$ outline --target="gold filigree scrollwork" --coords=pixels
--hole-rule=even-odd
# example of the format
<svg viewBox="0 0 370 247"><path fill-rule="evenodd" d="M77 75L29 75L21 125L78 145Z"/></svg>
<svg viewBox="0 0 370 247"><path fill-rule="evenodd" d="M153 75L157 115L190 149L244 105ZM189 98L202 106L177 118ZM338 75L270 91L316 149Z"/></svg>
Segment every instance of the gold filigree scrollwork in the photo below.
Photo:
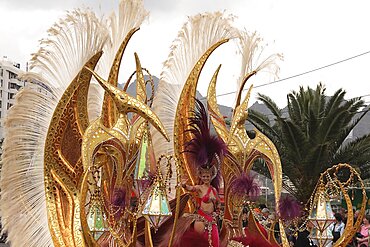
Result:
<svg viewBox="0 0 370 247"><path fill-rule="evenodd" d="M179 101L177 105L176 116L174 130L174 138L173 136L175 154L177 158L180 163L180 166L185 168L185 172L190 181L192 185L195 185L196 175L196 171L192 170L192 166L188 163L185 152L183 152L184 144L192 138L190 132L185 131L189 125L189 118L191 113L194 108L195 102L196 89L200 74L205 63L213 51L218 47L224 43L228 41L228 39L225 39L216 43L207 50L198 61L190 73L185 84L181 93Z"/></svg>
<svg viewBox="0 0 370 247"><path fill-rule="evenodd" d="M92 70L90 71L102 86L114 104L115 114L113 109L103 108L103 112L102 116L93 122L87 129L82 141L82 159L86 173L85 172L83 187L81 191L81 199L85 202L88 200L93 182L92 177L89 173L94 166L96 158L100 155L106 158L106 162L101 168L101 178L100 185L96 186L101 192L102 202L99 206L106 219L107 231L105 232L104 241L113 242L121 246L127 246L136 242L136 226L130 227L127 224L129 217L133 221L137 221L137 216L131 217L133 214L123 209L123 211L118 218L115 209L111 207L113 197L117 190L123 190L126 196L125 201L129 201L133 186L133 180L132 175L136 166L136 161L143 136L147 128L148 122L153 124L166 139L169 140L162 124L157 117L145 103L146 99L145 83L141 65L137 55L135 52L137 84L137 98L135 99L113 85L112 78L117 78L114 74L118 74L118 69L112 69L107 82ZM87 221L89 207L81 209L82 228L84 229L86 241L94 245L104 240L95 240L90 231ZM112 116L107 118L112 120L116 118L116 122L110 122L111 128L106 127L104 123L108 114L107 110L117 117ZM134 112L137 115L130 120L127 113ZM120 61L119 57L123 55L118 51L115 61Z"/></svg>
<svg viewBox="0 0 370 247"><path fill-rule="evenodd" d="M258 158L263 158L266 162L273 182L275 193L275 199L276 207L278 207L281 194L282 182L282 169L279 155L275 146L269 139L255 128L256 138L250 139L247 134L244 125L248 115L247 107L251 91L253 86L250 87L242 103L240 105L240 94L243 88L239 90L237 106L234 112L231 124L230 130L228 130L223 117L218 108L216 94L216 85L219 67L214 74L208 88L207 96L208 110L211 116L212 123L219 137L223 139L228 146L229 150L236 159L236 162L226 159L222 171L225 187L225 210L224 214L225 219L232 221L234 209L230 201L230 192L228 187L235 178L235 174L236 166L243 171L249 172L253 165L253 162ZM285 233L284 228L281 221L279 221L280 231L283 246L289 246ZM229 236L228 229L222 228L222 236ZM252 73L246 76L241 86L244 87L246 80L256 73Z"/></svg>
<svg viewBox="0 0 370 247"><path fill-rule="evenodd" d="M349 187L356 185L361 187L362 193L362 201L359 215L355 223L354 220L353 210L348 210L347 220L345 228L343 233L333 246L338 247L347 246L350 241L351 241L357 230L360 226L365 213L367 201L365 186L359 174L353 167L348 164L339 164L327 169L327 170L321 174L317 185L321 184L325 188L325 192L329 197L330 199L337 198L342 196L346 202L347 208L352 209L352 202L350 197L348 193ZM309 202L309 212L310 212L315 202L315 198L316 192L318 187L317 186L313 193ZM342 176L346 173L348 174L348 178Z"/></svg>
<svg viewBox="0 0 370 247"><path fill-rule="evenodd" d="M81 150L82 136L88 125L87 106L87 96L89 85L91 78L91 74L86 68L93 69L96 65L102 54L101 52L92 57L78 74L64 93L57 106L52 119L48 132L45 145L45 152L44 157L45 165L44 169L45 175L46 201L48 209L49 226L53 241L56 246L84 246L84 241L80 229L80 221L79 214L80 208L79 193L83 171L81 156Z"/></svg>

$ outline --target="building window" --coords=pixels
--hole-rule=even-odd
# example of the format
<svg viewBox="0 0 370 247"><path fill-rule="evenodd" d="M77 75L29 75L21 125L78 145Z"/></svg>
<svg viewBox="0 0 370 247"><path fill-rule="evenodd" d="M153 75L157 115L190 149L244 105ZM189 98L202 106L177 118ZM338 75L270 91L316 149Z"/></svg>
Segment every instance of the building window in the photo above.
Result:
<svg viewBox="0 0 370 247"><path fill-rule="evenodd" d="M12 89L17 89L17 90L21 87L19 86L15 83L10 83L9 81L9 88Z"/></svg>
<svg viewBox="0 0 370 247"><path fill-rule="evenodd" d="M7 109L8 109L14 105L10 103L7 104Z"/></svg>
<svg viewBox="0 0 370 247"><path fill-rule="evenodd" d="M12 99L14 97L14 93L8 93L8 99Z"/></svg>
<svg viewBox="0 0 370 247"><path fill-rule="evenodd" d="M1 67L0 72L0 76L3 77L3 69Z"/></svg>
<svg viewBox="0 0 370 247"><path fill-rule="evenodd" d="M1 85L0 86L3 87L3 79L0 79Z"/></svg>
<svg viewBox="0 0 370 247"><path fill-rule="evenodd" d="M0 108L2 108L2 101L0 101Z"/></svg>
<svg viewBox="0 0 370 247"><path fill-rule="evenodd" d="M10 71L9 72L9 79L13 79L17 77L18 76L14 73Z"/></svg>

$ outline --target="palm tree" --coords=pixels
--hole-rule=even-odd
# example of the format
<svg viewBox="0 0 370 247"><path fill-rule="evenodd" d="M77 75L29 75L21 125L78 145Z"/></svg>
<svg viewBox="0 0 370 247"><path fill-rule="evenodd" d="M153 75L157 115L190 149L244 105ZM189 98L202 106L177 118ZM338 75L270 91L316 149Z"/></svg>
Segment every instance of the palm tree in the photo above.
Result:
<svg viewBox="0 0 370 247"><path fill-rule="evenodd" d="M265 95L259 94L258 99L264 103L272 113L273 121L271 122L268 117L250 109L248 120L275 143L281 157L285 182L284 186L302 202L307 202L318 181L321 172L338 163L348 163L359 168L362 177L367 178L370 174L368 167L370 160L370 134L354 140L346 140L349 134L369 110L359 111L365 106L364 101L359 98L355 98L348 100L344 99L346 92L340 88L332 97L325 96L325 88L320 82L315 89L300 87L299 92L294 91L287 95L288 107L288 112L283 113L272 99Z"/></svg>

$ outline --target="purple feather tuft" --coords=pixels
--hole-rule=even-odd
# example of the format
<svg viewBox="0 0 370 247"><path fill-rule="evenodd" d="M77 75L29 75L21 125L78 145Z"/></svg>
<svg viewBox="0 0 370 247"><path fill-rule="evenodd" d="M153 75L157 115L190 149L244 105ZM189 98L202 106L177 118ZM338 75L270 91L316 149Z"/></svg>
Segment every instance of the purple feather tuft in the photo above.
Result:
<svg viewBox="0 0 370 247"><path fill-rule="evenodd" d="M115 189L114 190L112 200L112 205L121 209L124 209L126 205L126 191L122 188L117 188Z"/></svg>
<svg viewBox="0 0 370 247"><path fill-rule="evenodd" d="M279 206L279 216L284 220L291 220L300 216L301 216L302 210L301 204L294 198L292 196L288 195L280 199Z"/></svg>
<svg viewBox="0 0 370 247"><path fill-rule="evenodd" d="M246 196L251 200L256 200L257 198L260 194L260 188L258 184L255 179L255 176L252 176L243 172L240 176L233 180L230 186L231 193L233 193L240 197L242 196Z"/></svg>
<svg viewBox="0 0 370 247"><path fill-rule="evenodd" d="M185 143L184 152L188 152L191 162L194 166L194 169L203 168L209 168L215 165L218 171L219 169L219 162L223 163L222 162L223 157L227 154L227 146L222 139L215 135L211 135L207 112L202 102L197 99L195 99L196 106L192 116L189 120L189 129L186 131L191 133L192 138L189 142ZM211 184L218 189L219 180L221 176L217 176ZM216 155L219 157L217 161Z"/></svg>
<svg viewBox="0 0 370 247"><path fill-rule="evenodd" d="M124 213L126 204L126 190L122 188L115 188L112 195L111 200L114 212L113 213L115 220L118 221Z"/></svg>

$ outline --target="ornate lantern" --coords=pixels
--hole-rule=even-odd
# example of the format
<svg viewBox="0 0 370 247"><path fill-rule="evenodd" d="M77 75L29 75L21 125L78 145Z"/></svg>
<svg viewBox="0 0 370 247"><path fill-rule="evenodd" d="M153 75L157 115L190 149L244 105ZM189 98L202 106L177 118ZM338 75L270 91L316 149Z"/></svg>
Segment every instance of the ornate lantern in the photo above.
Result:
<svg viewBox="0 0 370 247"><path fill-rule="evenodd" d="M144 207L142 211L142 215L147 219L154 228L156 230L166 218L172 215L166 192L166 189L160 172L158 169L158 175L156 178L147 200L146 201Z"/></svg>
<svg viewBox="0 0 370 247"><path fill-rule="evenodd" d="M319 246L326 246L333 238L331 231L328 228L335 220L328 195L325 193L325 189L324 184L320 183L314 199L313 205L310 211L309 219L308 219L311 224L312 222L313 228L309 236L310 239L316 240Z"/></svg>

